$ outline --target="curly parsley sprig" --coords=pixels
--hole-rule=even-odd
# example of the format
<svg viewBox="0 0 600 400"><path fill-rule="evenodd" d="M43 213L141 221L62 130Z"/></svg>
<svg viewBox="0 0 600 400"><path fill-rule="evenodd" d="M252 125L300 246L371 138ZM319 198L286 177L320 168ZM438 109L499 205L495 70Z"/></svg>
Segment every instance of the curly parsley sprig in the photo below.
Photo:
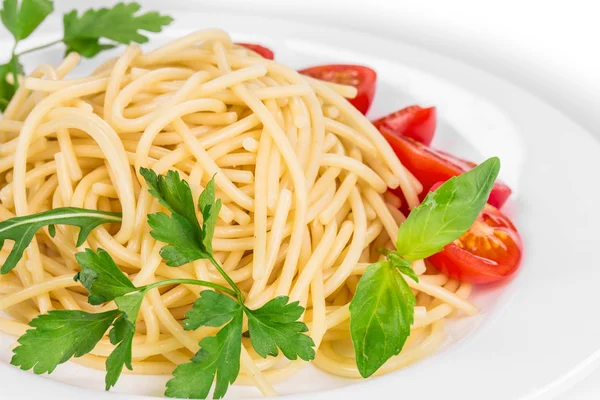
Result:
<svg viewBox="0 0 600 400"><path fill-rule="evenodd" d="M18 76L25 74L20 60L20 56L62 43L66 46L65 54L75 51L84 57L90 58L105 50L111 49L120 44L139 43L145 43L149 38L140 32L160 32L164 26L169 25L172 21L171 17L154 12L138 13L141 7L138 3L119 3L111 8L90 9L79 15L78 10L73 10L63 16L63 38L27 50L16 52L19 42L29 37L34 31L54 10L53 0L4 0L0 12L0 18L2 22L12 35L15 42L8 62L0 66L0 110L3 111L19 86ZM8 74L12 74L12 82L7 81Z"/></svg>

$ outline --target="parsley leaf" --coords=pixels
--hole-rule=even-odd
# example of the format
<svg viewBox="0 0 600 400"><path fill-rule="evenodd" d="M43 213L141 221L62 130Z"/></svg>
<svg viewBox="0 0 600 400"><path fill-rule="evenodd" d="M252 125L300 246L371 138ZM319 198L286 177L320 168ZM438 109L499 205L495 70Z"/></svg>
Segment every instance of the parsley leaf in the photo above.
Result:
<svg viewBox="0 0 600 400"><path fill-rule="evenodd" d="M132 371L132 346L133 338L135 333L137 317L146 291L145 290L114 299L118 309L122 314L113 325L113 329L110 331L109 336L111 343L117 346L109 356L106 361L106 367L105 388L108 390L115 385L122 372L124 365Z"/></svg>
<svg viewBox="0 0 600 400"><path fill-rule="evenodd" d="M392 356L399 354L410 333L410 328L414 319L414 307L416 303L415 297L403 277L386 261L382 261L369 266L359 281L354 297L350 304L350 327L352 340L355 350L357 366L360 373L365 378L370 376Z"/></svg>
<svg viewBox="0 0 600 400"><path fill-rule="evenodd" d="M148 37L143 35L140 31L155 32L160 32L162 28L172 22L171 17L154 12L150 12L143 14L136 14L142 7L136 3L119 3L112 8L89 9L80 16L76 9L64 15L63 19L64 31L64 42L67 47L67 52L76 51L86 57L91 57L103 50L114 47L114 45L100 44L99 39L104 38L121 44L138 43L144 43L148 41Z"/></svg>
<svg viewBox="0 0 600 400"><path fill-rule="evenodd" d="M181 215L183 217L199 231L200 227L196 215L193 197L189 184L184 180L180 178L178 172L169 169L166 175L157 175L152 169L141 168L140 173L144 178L149 187L149 191L159 202L173 213Z"/></svg>
<svg viewBox="0 0 600 400"><path fill-rule="evenodd" d="M92 58L101 52L105 50L109 50L117 47L117 45L111 44L100 43L98 39L79 38L70 39L67 44L66 42L67 47L65 53L76 52L82 56L86 58Z"/></svg>
<svg viewBox="0 0 600 400"><path fill-rule="evenodd" d="M215 198L215 185L212 179L198 200L198 206L203 217L202 225L197 221L195 205L188 185L175 171L161 177L149 170L142 170L151 192L172 214L157 213L147 217L154 237L169 244L161 250L161 255L175 266L199 258L208 258L229 284L230 288L211 282L192 279L171 279L155 282L136 288L105 250L99 249L95 252L89 249L75 254L82 270L73 278L83 284L89 293L88 300L91 304L103 304L113 299L118 309L97 315L76 311L51 312L32 321L35 330L30 330L19 340L21 344L15 351L14 363L25 369L33 368L36 373L50 372L73 356L80 356L91 351L108 329L111 343L116 346L107 359L105 385L107 391L115 385L124 368L132 369L132 349L137 319L144 297L148 291L159 286L177 284L191 284L213 288L219 292L205 290L187 313L184 325L185 330L193 330L204 326L221 327L217 335L200 340L199 350L189 363L178 366L167 386L166 396L205 398L215 381L214 399L222 398L239 373L242 338L242 327L244 312L248 317L251 342L260 356L277 355L280 349L288 359L312 360L315 356L314 343L306 333L309 328L298 320L304 311L298 302L288 303L289 298L284 296L277 297L255 311L244 306L244 297L239 288L213 257L211 242L221 202ZM79 210L82 214L37 214L26 219L11 219L5 228L0 222L0 233L21 223L33 232L46 225L53 236L55 223L67 223L82 227L80 237L99 223L72 218L89 216L90 210ZM59 344L47 354L35 354L39 347L43 351L55 345L55 339ZM61 318L53 323L41 324L52 316ZM105 218L113 217L120 221L120 215L115 217L106 212Z"/></svg>
<svg viewBox="0 0 600 400"><path fill-rule="evenodd" d="M105 391L108 390L115 385L121 374L124 366L132 371L132 344L135 331L135 325L132 325L124 316L120 316L114 324L109 336L111 343L117 346L110 354L106 361Z"/></svg>
<svg viewBox="0 0 600 400"><path fill-rule="evenodd" d="M118 310L122 312L127 321L134 325L135 325L143 299L148 290L143 288L139 292L126 295L115 299L115 302L117 305Z"/></svg>
<svg viewBox="0 0 600 400"><path fill-rule="evenodd" d="M114 320L120 313L116 310L95 314L73 310L56 310L39 316L31 321L29 325L35 328L28 331L18 339L19 346L14 349L11 364L19 367L24 370L33 369L35 374L51 373L58 365L67 361L72 357L79 357L90 352L106 332Z"/></svg>
<svg viewBox="0 0 600 400"><path fill-rule="evenodd" d="M241 308L240 304L228 296L209 290L205 290L200 293L200 297L196 300L192 308L185 314L184 327L185 330L196 330L202 326L219 327L231 320L238 313Z"/></svg>
<svg viewBox="0 0 600 400"><path fill-rule="evenodd" d="M23 74L23 67L19 62L17 57L13 56L9 62L5 64L0 65L0 111L4 111L15 93L18 87L18 80L13 83L8 82L6 78L9 73L16 77Z"/></svg>
<svg viewBox="0 0 600 400"><path fill-rule="evenodd" d="M171 217L161 212L148 215L148 223L152 229L150 233L156 239L169 245L162 248L160 254L167 262L167 266L179 266L200 259L212 259L212 238L217 218L221 205L221 199L215 200L215 193L214 178L208 183L199 200L199 207L204 219L201 227L198 222L191 190L187 182L181 179L176 171L169 171L166 176L158 175L152 170L142 168L140 172L149 187L149 192L171 211Z"/></svg>
<svg viewBox="0 0 600 400"><path fill-rule="evenodd" d="M0 12L0 16L3 23L12 34L17 42L28 37L53 10L53 3L49 0L22 0L19 8L18 0L3 0L3 8Z"/></svg>
<svg viewBox="0 0 600 400"><path fill-rule="evenodd" d="M205 189L199 196L199 209L203 216L203 221L201 235L202 243L206 251L210 254L212 254L212 239L217 220L221 207L221 200L219 199L215 201L215 189L214 176L208 183Z"/></svg>
<svg viewBox="0 0 600 400"><path fill-rule="evenodd" d="M12 85L14 89L15 93L19 86L19 76L25 75L24 74L24 70L22 65L19 61L17 56L13 55L11 59L8 64L9 66L10 72L12 73L14 82Z"/></svg>
<svg viewBox="0 0 600 400"><path fill-rule="evenodd" d="M78 226L80 230L77 240L76 246L79 247L83 244L93 229L100 225L107 223L121 222L121 213L106 212L72 207L64 207L41 212L36 214L11 218L4 221L0 222L0 250L6 239L14 241L13 247L1 270L1 274L6 274L14 268L22 257L24 251L30 243L38 230L45 226L60 224Z"/></svg>
<svg viewBox="0 0 600 400"><path fill-rule="evenodd" d="M74 281L80 281L89 292L88 299L89 304L97 305L114 300L120 315L114 323L109 335L110 340L116 347L106 360L106 375L105 379L106 391L115 385L122 372L124 365L132 371L132 343L136 327L136 322L143 299L147 291L146 287L136 288L126 275L121 271L112 258L107 252L100 248L95 252L89 249L75 255L77 261L83 269L74 277Z"/></svg>
<svg viewBox="0 0 600 400"><path fill-rule="evenodd" d="M406 220L399 228L396 246L399 253L402 257L412 261L423 259L441 251L444 246L458 238L470 228L485 205L492 189L500 168L500 161L496 156L487 160L471 170L450 179L433 192L429 193L423 202L411 212Z"/></svg>
<svg viewBox="0 0 600 400"><path fill-rule="evenodd" d="M170 216L161 212L148 215L148 223L152 229L150 233L154 239L170 244L160 249L160 256L167 261L166 265L174 267L180 266L198 259L208 258L209 254L204 251L201 240L196 236L199 234L190 222L178 214L173 214Z"/></svg>
<svg viewBox="0 0 600 400"><path fill-rule="evenodd" d="M192 362L179 365L173 372L174 378L168 381L165 394L167 397L203 399L207 397L216 374L215 390L213 395L213 399L219 399L224 396L228 388L235 380L239 374L240 362L243 313L241 307L236 312L232 313L232 318L215 336L207 337L199 341L200 349L192 359Z"/></svg>
<svg viewBox="0 0 600 400"><path fill-rule="evenodd" d="M252 344L257 353L266 359L267 355L277 356L279 347L287 359L294 360L298 357L306 361L315 359L314 343L312 339L304 333L308 331L307 326L302 322L297 321L304 312L304 308L300 306L298 302L288 303L290 297L284 296L278 296L256 310L245 309L248 320L249 332Z"/></svg>
<svg viewBox="0 0 600 400"><path fill-rule="evenodd" d="M90 249L75 254L75 257L82 270L75 275L74 280L82 283L82 285L89 291L88 302L93 305L98 305L113 300L118 297L137 290L133 284L129 279L119 268L108 253L99 247L97 253Z"/></svg>

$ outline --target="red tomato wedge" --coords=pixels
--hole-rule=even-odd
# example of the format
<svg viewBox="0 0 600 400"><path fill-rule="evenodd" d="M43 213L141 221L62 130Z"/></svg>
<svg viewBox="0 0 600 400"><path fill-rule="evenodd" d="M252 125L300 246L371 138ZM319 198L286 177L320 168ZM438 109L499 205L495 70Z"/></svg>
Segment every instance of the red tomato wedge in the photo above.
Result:
<svg viewBox="0 0 600 400"><path fill-rule="evenodd" d="M366 114L373 100L375 92L377 75L375 71L368 67L357 65L333 64L331 65L324 65L307 68L299 71L301 73L312 77L318 79L335 83L353 86L357 89L357 96L353 99L349 99L349 102L355 106L361 113Z"/></svg>
<svg viewBox="0 0 600 400"><path fill-rule="evenodd" d="M382 126L395 134L404 136L426 145L430 144L433 138L436 128L436 111L435 107L423 108L417 105L413 105L402 109L376 120L372 122L379 130Z"/></svg>
<svg viewBox="0 0 600 400"><path fill-rule="evenodd" d="M269 49L261 45L249 43L237 43L235 44L240 45L249 49L257 53L266 59L273 60L274 58L274 52Z"/></svg>
<svg viewBox="0 0 600 400"><path fill-rule="evenodd" d="M428 258L431 264L450 277L465 282L477 284L492 283L509 277L518 269L522 256L522 244L520 236L510 219L493 206L487 204L471 228L457 240L445 246L442 251Z"/></svg>
<svg viewBox="0 0 600 400"><path fill-rule="evenodd" d="M435 150L412 139L396 134L385 127L380 127L380 131L386 139L404 165L423 185L423 191L420 196L421 201L423 199L434 184L440 181L445 181L464 172L473 168L476 164L469 161L463 160L441 151ZM508 186L497 180L487 202L497 208L501 208L512 192Z"/></svg>

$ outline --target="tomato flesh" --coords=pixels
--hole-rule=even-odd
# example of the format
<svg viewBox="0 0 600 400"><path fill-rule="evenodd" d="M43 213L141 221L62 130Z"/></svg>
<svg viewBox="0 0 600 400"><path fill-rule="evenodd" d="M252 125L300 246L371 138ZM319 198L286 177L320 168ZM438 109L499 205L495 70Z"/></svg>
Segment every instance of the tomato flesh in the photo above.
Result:
<svg viewBox="0 0 600 400"><path fill-rule="evenodd" d="M435 133L437 120L435 107L423 108L417 105L413 105L402 109L383 117L372 122L379 129L383 127L387 128L389 132L407 137L426 145L430 144Z"/></svg>
<svg viewBox="0 0 600 400"><path fill-rule="evenodd" d="M380 127L380 131L394 150L396 154L403 164L421 183L424 187L419 198L422 200L434 184L441 181L445 181L454 176L457 176L477 165L469 161L463 160L444 152L435 150L410 138L395 134L385 127ZM500 181L496 181L489 198L487 202L497 208L501 208L512 192L509 187ZM402 194L396 191L397 196Z"/></svg>
<svg viewBox="0 0 600 400"><path fill-rule="evenodd" d="M479 284L490 283L505 279L515 273L520 264L522 256L522 244L520 236L510 219L493 206L487 204L471 228L457 240L449 244L440 252L428 258L429 262L451 278L470 283Z"/></svg>
<svg viewBox="0 0 600 400"><path fill-rule="evenodd" d="M362 113L366 114L372 103L375 93L377 75L375 71L368 67L357 65L335 64L311 67L299 71L299 72L317 79L355 87L358 93L354 99L348 99L350 103Z"/></svg>
<svg viewBox="0 0 600 400"><path fill-rule="evenodd" d="M242 46L251 50L257 53L266 59L273 60L274 58L274 52L269 49L263 46L258 44L246 43L235 43L238 45Z"/></svg>

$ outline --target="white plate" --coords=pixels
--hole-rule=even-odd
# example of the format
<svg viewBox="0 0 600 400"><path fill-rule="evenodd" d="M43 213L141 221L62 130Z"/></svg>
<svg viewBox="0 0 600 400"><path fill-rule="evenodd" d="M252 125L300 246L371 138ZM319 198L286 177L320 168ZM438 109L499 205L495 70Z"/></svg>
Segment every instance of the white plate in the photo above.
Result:
<svg viewBox="0 0 600 400"><path fill-rule="evenodd" d="M465 399L507 399L548 397L562 391L597 363L600 353L600 320L593 318L596 304L596 282L600 281L600 270L593 265L600 240L596 227L600 225L599 188L594 184L600 165L600 146L588 132L540 99L495 76L461 63L385 37L287 21L283 18L264 18L209 11L204 7L178 4L169 6L168 12L177 21L149 47L199 28L213 26L229 30L235 40L263 43L274 49L278 60L298 67L331 62L364 63L379 72L378 94L371 114L375 117L411 103L432 104L438 106L440 125L434 145L476 161L497 154L503 160L501 176L515 191L506 209L523 235L525 250L521 272L507 285L477 290L474 300L483 310L477 317L451 324L449 341L433 356L393 374L365 381L339 379L309 368L277 388L281 394L312 392L311 398L383 396L396 392L405 397L437 398L456 394ZM0 382L4 396L52 394L52 398L75 399L84 396L89 399L105 398L104 392L84 390L73 385L99 390L103 388L103 374L70 363L60 366L50 379L33 376L8 365L13 338L0 337ZM160 396L167 377L125 376L115 388L116 392ZM61 50L49 50L27 59L28 66L41 62L58 62ZM255 388L233 387L230 392L231 397L259 397ZM55 25L46 27L49 34L40 43L60 34ZM0 55L9 51L9 41L2 36ZM81 65L79 72L87 72L98 60ZM60 4L62 10L74 3L65 1ZM155 1L147 9L161 9ZM372 24L369 29L377 34L377 26Z"/></svg>

